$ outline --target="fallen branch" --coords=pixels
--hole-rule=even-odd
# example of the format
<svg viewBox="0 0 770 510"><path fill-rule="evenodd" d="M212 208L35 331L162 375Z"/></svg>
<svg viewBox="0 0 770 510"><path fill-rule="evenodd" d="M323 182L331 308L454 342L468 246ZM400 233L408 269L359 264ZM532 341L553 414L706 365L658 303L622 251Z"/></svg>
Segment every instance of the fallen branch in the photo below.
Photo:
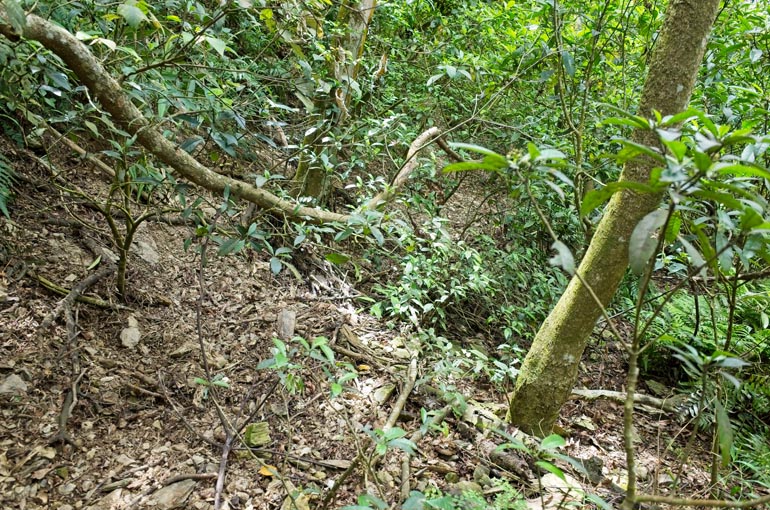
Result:
<svg viewBox="0 0 770 510"><path fill-rule="evenodd" d="M655 495L642 495L635 496L634 501L638 503L644 502L657 503L661 503L673 506L688 506L701 507L724 508L751 508L770 503L770 495L766 495L758 498L740 501L718 500L705 500L699 499L677 498Z"/></svg>
<svg viewBox="0 0 770 510"><path fill-rule="evenodd" d="M97 298L80 295L75 298L75 301L80 302L101 308L117 311L122 310L131 310L131 308L123 305L110 303L106 301ZM36 280L46 288L51 291L64 296L68 296L70 294L71 290L62 287L39 275L31 272L27 274L32 278Z"/></svg>
<svg viewBox="0 0 770 510"><path fill-rule="evenodd" d="M41 324L40 329L47 329L61 314L64 309L71 306L81 295L88 288L107 276L115 272L116 268L113 264L107 264L98 271L87 277L74 286L52 311L45 317Z"/></svg>
<svg viewBox="0 0 770 510"><path fill-rule="evenodd" d="M50 445L62 443L62 445L69 444L75 447L77 446L67 431L68 421L71 416L74 409L78 402L78 386L86 371L82 370L75 380L73 380L67 391L57 423L57 432L49 439L48 444Z"/></svg>
<svg viewBox="0 0 770 510"><path fill-rule="evenodd" d="M387 431L395 426L397 420L404 408L409 396L414 388L415 383L417 376L417 358L413 357L410 363L404 383L404 385L397 400L394 404L389 417L382 428L383 431Z"/></svg>
<svg viewBox="0 0 770 510"><path fill-rule="evenodd" d="M90 162L103 173L107 176L113 178L115 177L115 173L114 169L95 156L89 153L79 145L59 132L40 117L35 116L40 123L58 139L83 158Z"/></svg>
<svg viewBox="0 0 770 510"><path fill-rule="evenodd" d="M437 136L439 132L438 127L433 127L425 131L414 140L410 146L406 158L406 162L398 172L391 185L368 201L363 209L374 210L381 204L390 200L403 185L406 181L410 174L414 171L418 164L418 160L416 157L417 152L429 143L429 140Z"/></svg>
<svg viewBox="0 0 770 510"><path fill-rule="evenodd" d="M412 443L417 444L431 428L437 426L445 419L447 415L452 409L452 405L448 404L435 413L425 425L410 435L409 439ZM401 473L401 480L400 495L402 501L406 501L410 495L411 489L409 481L411 464L411 456L405 455L402 460Z"/></svg>
<svg viewBox="0 0 770 510"><path fill-rule="evenodd" d="M575 399L594 400L604 398L612 400L617 402L624 403L626 398L626 393L608 390L589 390L573 389L571 398ZM648 405L669 412L675 412L679 403L683 399L679 396L665 399L661 399L643 394L635 394L634 399L635 403Z"/></svg>

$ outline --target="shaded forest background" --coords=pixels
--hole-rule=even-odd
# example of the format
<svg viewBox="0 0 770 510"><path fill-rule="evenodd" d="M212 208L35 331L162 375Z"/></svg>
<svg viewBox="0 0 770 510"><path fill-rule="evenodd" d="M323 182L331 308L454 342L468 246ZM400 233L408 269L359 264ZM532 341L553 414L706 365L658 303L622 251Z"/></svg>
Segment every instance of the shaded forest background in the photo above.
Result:
<svg viewBox="0 0 770 510"><path fill-rule="evenodd" d="M762 1L711 2L716 16L687 109L674 116L636 114L664 23L681 1L385 2L204 2L5 2L0 3L0 213L0 320L3 342L3 411L6 419L0 468L8 504L78 508L124 508L159 504L170 487L169 505L269 508L557 508L566 502L607 507L653 502L698 505L703 499L766 502L770 485L770 349L767 138L770 103L770 14ZM553 400L561 419L540 429L516 415L516 383L524 358L589 248L609 202L624 193L656 199L627 241L630 269L593 329L577 381L558 371L533 374L546 380L564 380L568 393ZM619 179L624 167L647 164L651 177L637 183Z"/></svg>

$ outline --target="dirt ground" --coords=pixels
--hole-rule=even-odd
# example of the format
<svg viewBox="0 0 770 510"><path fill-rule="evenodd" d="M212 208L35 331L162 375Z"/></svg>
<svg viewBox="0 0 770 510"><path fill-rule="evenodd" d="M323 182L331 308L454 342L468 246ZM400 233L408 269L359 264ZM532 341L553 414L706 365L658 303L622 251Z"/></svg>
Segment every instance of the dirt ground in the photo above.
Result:
<svg viewBox="0 0 770 510"><path fill-rule="evenodd" d="M139 230L128 259L127 300L117 299L115 273L105 267L115 244L103 216L87 204L86 196L105 197L104 179L88 163L65 154L51 155L57 179L40 161L2 141L5 153L16 163L21 177L10 220L0 217L0 381L5 386L0 397L0 507L26 509L212 508L216 497L227 509L334 508L355 504L358 495L369 492L394 505L412 490L458 492L481 488L490 502L502 491L499 479L525 494L531 508L556 508L564 499L525 456L500 457L493 449L516 432L500 421L505 411L505 392L474 378L453 381L469 405L462 417L449 411L438 430L421 432L421 411L448 410L442 396L428 390L438 352L422 347L408 328L381 322L368 314L342 270L309 253L297 278L288 270L275 277L264 254L215 257L213 247L202 274L197 243L185 251L184 242L195 235L194 227L149 220ZM558 462L578 487L618 505L625 474L622 441L622 404L609 400L572 400L563 410L560 426L568 441L561 452L593 464L596 476L590 477ZM675 466L688 436L671 414L643 408L638 414L635 430L641 490L665 492L678 476L678 493L703 496L709 476L705 456L699 453L681 474ZM598 339L585 354L580 387L622 391L625 379L624 355L616 344ZM392 419L418 445L405 470L405 453L393 447L380 459L371 438ZM101 271L102 275L83 294L98 301L67 303L53 285L70 290ZM318 347L306 356L300 344L287 340L296 335L309 340L326 337L328 349ZM286 337L287 353L275 352L274 337ZM405 394L411 376L417 376L416 389ZM224 432L238 427L240 440ZM223 443L233 448L223 462ZM398 404L400 395L408 397L402 410ZM356 379L343 380L355 369Z"/></svg>

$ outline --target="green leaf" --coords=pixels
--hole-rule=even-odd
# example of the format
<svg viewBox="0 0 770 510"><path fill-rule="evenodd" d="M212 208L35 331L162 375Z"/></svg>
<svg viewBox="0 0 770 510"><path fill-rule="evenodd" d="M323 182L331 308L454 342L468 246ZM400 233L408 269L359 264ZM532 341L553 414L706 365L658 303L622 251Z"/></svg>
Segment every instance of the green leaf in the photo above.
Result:
<svg viewBox="0 0 770 510"><path fill-rule="evenodd" d="M706 278L707 274L705 262L704 258L698 250L688 241L684 237L680 236L677 238L684 247L690 258L693 268L701 268L699 272L702 278Z"/></svg>
<svg viewBox="0 0 770 510"><path fill-rule="evenodd" d="M589 191L583 198L580 209L580 216L584 217L591 213L595 209L606 202L618 189L615 187L608 186L602 188Z"/></svg>
<svg viewBox="0 0 770 510"><path fill-rule="evenodd" d="M227 48L225 42L220 39L213 37L208 36L204 38L208 44L222 57L224 57L224 54Z"/></svg>
<svg viewBox="0 0 770 510"><path fill-rule="evenodd" d="M491 150L479 145L465 143L455 142L448 144L453 148L466 150L477 153L496 158L501 162L505 162L507 165L507 161L505 157Z"/></svg>
<svg viewBox="0 0 770 510"><path fill-rule="evenodd" d="M556 449L562 447L566 445L566 441L560 435L556 434L552 434L542 439L540 446L540 450L551 450Z"/></svg>
<svg viewBox="0 0 770 510"><path fill-rule="evenodd" d="M716 411L717 433L720 450L721 454L722 466L725 467L730 463L731 457L731 451L733 443L733 433L731 423L726 411L719 400L716 400Z"/></svg>
<svg viewBox="0 0 770 510"><path fill-rule="evenodd" d="M336 252L332 252L325 255L325 259L330 262L336 265L342 265L346 263L351 258L347 256Z"/></svg>
<svg viewBox="0 0 770 510"><path fill-rule="evenodd" d="M655 149L632 141L623 139L618 141L624 146L623 155L626 161L631 159L639 155L645 155L662 164L665 164L665 157Z"/></svg>
<svg viewBox="0 0 770 510"><path fill-rule="evenodd" d="M580 213L581 217L585 217L600 205L607 201L614 193L623 190L629 190L641 193L652 193L659 192L662 188L646 184L630 181L619 181L609 183L603 188L592 190L586 194L581 204Z"/></svg>
<svg viewBox="0 0 770 510"><path fill-rule="evenodd" d="M87 269L89 270L94 268L98 266L101 261L101 255L99 255L88 267Z"/></svg>
<svg viewBox="0 0 770 510"><path fill-rule="evenodd" d="M767 170L757 166L752 166L740 164L729 164L725 165L721 164L717 164L713 166L720 175L730 174L741 177L757 177L765 179L770 179L770 172Z"/></svg>
<svg viewBox="0 0 770 510"><path fill-rule="evenodd" d="M633 272L637 274L642 274L645 270L650 260L655 254L655 250L658 244L658 238L655 234L664 224L668 215L668 211L664 209L658 209L646 215L636 226L633 231L629 241L629 265Z"/></svg>
<svg viewBox="0 0 770 510"><path fill-rule="evenodd" d="M566 159L566 155L562 152L558 150L554 149L542 149L536 159L536 161L551 160L557 160Z"/></svg>
<svg viewBox="0 0 770 510"><path fill-rule="evenodd" d="M536 465L541 468L552 473L561 479L567 481L564 473L561 469L549 462L540 460L535 462Z"/></svg>
<svg viewBox="0 0 770 510"><path fill-rule="evenodd" d="M443 173L448 173L472 170L483 170L495 172L507 166L507 162L502 166L498 164L493 164L482 162L468 161L470 162L460 162L449 164L443 168Z"/></svg>
<svg viewBox="0 0 770 510"><path fill-rule="evenodd" d="M565 71L570 77L574 77L576 72L576 66L574 57L566 50L562 50L561 54L564 67Z"/></svg>
<svg viewBox="0 0 770 510"><path fill-rule="evenodd" d="M388 446L396 448L401 450L410 455L414 454L416 450L416 446L414 442L404 438L397 438L399 439L394 439L388 442Z"/></svg>
<svg viewBox="0 0 770 510"><path fill-rule="evenodd" d="M599 508L603 510L614 510L614 506L609 503L597 495L592 493L589 493L584 496L587 500L593 503Z"/></svg>
<svg viewBox="0 0 770 510"><path fill-rule="evenodd" d="M118 6L117 11L120 16L123 17L127 24L135 30L142 22L147 20L147 17L143 11L132 2L128 2Z"/></svg>
<svg viewBox="0 0 770 510"><path fill-rule="evenodd" d="M282 268L282 263L280 259L276 257L272 257L270 260L270 267L273 274L279 274Z"/></svg>

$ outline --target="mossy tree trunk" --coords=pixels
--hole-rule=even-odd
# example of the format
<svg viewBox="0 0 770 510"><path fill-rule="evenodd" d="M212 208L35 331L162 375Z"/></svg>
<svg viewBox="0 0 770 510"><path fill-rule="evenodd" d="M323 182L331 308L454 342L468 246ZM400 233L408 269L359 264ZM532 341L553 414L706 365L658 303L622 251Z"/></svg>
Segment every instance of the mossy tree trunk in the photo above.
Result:
<svg viewBox="0 0 770 510"><path fill-rule="evenodd" d="M351 99L351 92L356 88L360 89L357 84L360 67L360 62L372 17L377 4L376 0L345 1L341 6L337 18L337 25L347 27L345 34L335 38L336 52L337 56L332 69L337 85L328 96L323 96L315 101L315 112L323 120L333 105L336 109L333 120L328 120L304 136L303 143L305 150L300 158L293 182L293 193L295 197L312 197L317 203L321 203L328 191L328 178L327 171L320 157L323 150L323 137L327 130L339 128L349 117L348 109Z"/></svg>
<svg viewBox="0 0 770 510"><path fill-rule="evenodd" d="M525 359L516 384L508 415L509 420L526 432L543 436L549 434L557 418L560 409L569 396L577 378L580 359L602 309L609 304L628 266L629 239L638 222L660 205L661 195L622 191L613 196L577 271L587 285L595 292L601 307L578 277L574 277L555 307L541 326ZM704 53L708 37L716 17L720 0L670 0L659 38L653 52L639 107L638 114L651 117L654 109L668 116L682 111L687 107ZM648 183L653 165L650 160L636 159L626 164L620 180ZM638 130L631 135L634 142L650 146L657 142L654 133Z"/></svg>

